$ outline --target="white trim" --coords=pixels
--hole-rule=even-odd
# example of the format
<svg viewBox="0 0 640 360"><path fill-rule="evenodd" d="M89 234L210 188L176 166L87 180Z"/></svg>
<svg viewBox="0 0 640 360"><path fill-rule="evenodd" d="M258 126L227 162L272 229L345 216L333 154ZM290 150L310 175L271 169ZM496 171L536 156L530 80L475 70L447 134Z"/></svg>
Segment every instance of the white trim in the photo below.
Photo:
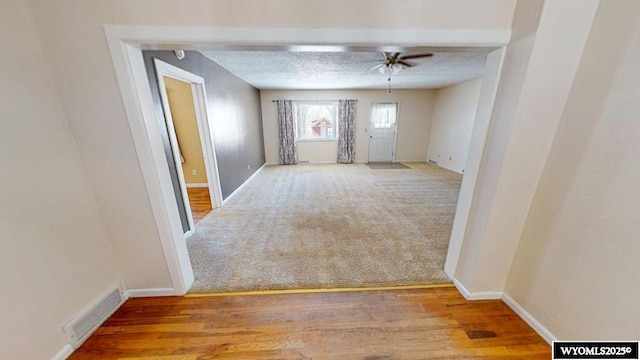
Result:
<svg viewBox="0 0 640 360"><path fill-rule="evenodd" d="M68 358L74 351L74 349L70 344L66 344L55 354L51 357L51 360L64 360Z"/></svg>
<svg viewBox="0 0 640 360"><path fill-rule="evenodd" d="M280 165L279 162L267 162L262 166L267 166Z"/></svg>
<svg viewBox="0 0 640 360"><path fill-rule="evenodd" d="M180 155L176 149L178 149L178 142L173 117L168 98L168 94L164 77L173 77L173 73L177 74L174 78L180 80L178 73L177 68L170 65L157 59L154 59L158 87L166 124L168 137L171 145L172 153L182 197L183 206L184 206L188 224L188 230L194 229L195 225L188 195L185 178ZM185 79L189 77L187 74L183 74Z"/></svg>
<svg viewBox="0 0 640 360"><path fill-rule="evenodd" d="M227 198L223 200L223 205L227 203L230 200L249 182L265 167L266 163L265 163L258 169L246 180L230 194Z"/></svg>
<svg viewBox="0 0 640 360"><path fill-rule="evenodd" d="M530 313L515 300L505 293L503 293L502 300L537 333L548 343L551 345L554 341L558 341L558 338L552 334L550 330L543 325Z"/></svg>
<svg viewBox="0 0 640 360"><path fill-rule="evenodd" d="M186 183L186 187L189 188L208 188L209 186L209 184L207 183Z"/></svg>
<svg viewBox="0 0 640 360"><path fill-rule="evenodd" d="M125 291L126 298L154 297L182 295L176 293L173 288L146 288L141 289L129 289Z"/></svg>
<svg viewBox="0 0 640 360"><path fill-rule="evenodd" d="M453 282L456 287L460 292L466 300L471 300L469 301L478 300L493 300L502 299L503 292L497 291L490 291L474 292L470 292L457 278L452 278Z"/></svg>
<svg viewBox="0 0 640 360"><path fill-rule="evenodd" d="M319 142L338 142L338 138L303 138L299 139L296 139L295 142Z"/></svg>
<svg viewBox="0 0 640 360"><path fill-rule="evenodd" d="M156 121L156 116L141 50L129 44L105 27L105 32L127 116L131 132L157 229L173 288L177 294L185 294L193 281L193 273L184 240L184 236L168 167L161 138L160 130ZM182 255L187 254L186 262Z"/></svg>
<svg viewBox="0 0 640 360"><path fill-rule="evenodd" d="M472 301L479 300L495 300L500 299L508 306L522 319L539 335L548 343L551 344L559 339L554 335L520 304L506 293L497 291L470 292L458 279L453 278L453 283L466 300Z"/></svg>
<svg viewBox="0 0 640 360"><path fill-rule="evenodd" d="M449 171L450 171L463 175L465 174L463 172L456 169L451 168L447 166L442 166L444 165L437 164L435 166L440 167ZM433 166L435 165L431 164L427 162L427 163Z"/></svg>
<svg viewBox="0 0 640 360"><path fill-rule="evenodd" d="M303 160L299 160L299 164L302 165L311 164L309 165L318 164L336 164L338 163L336 159L336 161L313 161Z"/></svg>
<svg viewBox="0 0 640 360"><path fill-rule="evenodd" d="M214 137L213 130L210 124L212 117L208 110L207 103L206 87L204 82L193 88L195 96L194 97L194 102L197 96L198 101L195 105L201 139L204 138L203 151L205 155L205 163L210 194L210 200L213 207L222 207L222 192L217 157L213 141Z"/></svg>
<svg viewBox="0 0 640 360"><path fill-rule="evenodd" d="M107 30L115 37L124 41L137 44L160 45L172 44L179 45L189 45L186 49L200 49L213 48L217 45L241 44L246 45L277 46L287 46L288 50L307 51L332 48L336 51L352 45L386 46L390 49L413 46L464 47L500 47L509 43L512 31L508 29L488 30L396 28L365 28L361 29L345 28L314 28L204 27L146 26L124 25L104 25ZM300 44L305 44L308 46L295 46Z"/></svg>
<svg viewBox="0 0 640 360"><path fill-rule="evenodd" d="M209 124L211 118L208 114L206 103L206 88L204 78L177 67L164 62L158 59L154 59L155 68L164 112L168 121L169 137L172 142L172 146L175 148L173 141L177 141L174 126L163 77L168 77L187 82L191 84L197 126L201 143L201 149L203 157L210 195L210 200L213 207L222 207L222 201L221 187L217 165L217 159L213 142L213 133ZM176 165L181 184L186 184L183 173L180 159L174 154ZM186 200L185 207L190 207L185 185L185 193L183 196ZM189 209L187 216L193 221L190 210ZM193 225L189 227L193 230Z"/></svg>

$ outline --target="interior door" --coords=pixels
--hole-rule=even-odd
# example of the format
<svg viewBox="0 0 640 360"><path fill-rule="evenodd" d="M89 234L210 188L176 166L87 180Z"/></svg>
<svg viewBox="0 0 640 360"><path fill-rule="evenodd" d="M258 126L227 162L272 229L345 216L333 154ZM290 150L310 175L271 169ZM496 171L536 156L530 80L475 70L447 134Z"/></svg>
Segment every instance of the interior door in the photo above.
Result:
<svg viewBox="0 0 640 360"><path fill-rule="evenodd" d="M397 103L373 103L369 131L370 135L369 142L369 151L368 162L392 162L394 159L396 143L397 119L398 108Z"/></svg>

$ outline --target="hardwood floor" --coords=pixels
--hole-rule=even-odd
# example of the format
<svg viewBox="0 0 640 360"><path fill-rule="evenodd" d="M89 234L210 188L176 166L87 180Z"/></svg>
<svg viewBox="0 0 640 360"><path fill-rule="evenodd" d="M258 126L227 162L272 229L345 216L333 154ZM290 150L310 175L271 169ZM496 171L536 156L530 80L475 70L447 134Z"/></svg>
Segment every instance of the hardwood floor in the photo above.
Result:
<svg viewBox="0 0 640 360"><path fill-rule="evenodd" d="M210 212L212 211L212 205L210 200L209 189L204 187L202 188L187 188L188 195L193 217L195 225Z"/></svg>
<svg viewBox="0 0 640 360"><path fill-rule="evenodd" d="M171 297L130 299L73 354L69 359L209 359L213 358L254 359L477 359L550 359L550 347L507 306L500 300L467 302L454 287L420 289L317 293L274 295L243 295L200 297Z"/></svg>

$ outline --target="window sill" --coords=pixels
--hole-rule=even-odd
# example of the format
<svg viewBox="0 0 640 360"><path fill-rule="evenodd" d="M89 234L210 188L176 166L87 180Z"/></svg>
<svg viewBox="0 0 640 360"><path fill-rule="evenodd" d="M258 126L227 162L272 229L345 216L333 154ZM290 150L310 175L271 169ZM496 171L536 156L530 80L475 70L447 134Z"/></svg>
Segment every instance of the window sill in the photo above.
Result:
<svg viewBox="0 0 640 360"><path fill-rule="evenodd" d="M318 138L314 139L297 139L296 142L336 142L339 140L336 138Z"/></svg>

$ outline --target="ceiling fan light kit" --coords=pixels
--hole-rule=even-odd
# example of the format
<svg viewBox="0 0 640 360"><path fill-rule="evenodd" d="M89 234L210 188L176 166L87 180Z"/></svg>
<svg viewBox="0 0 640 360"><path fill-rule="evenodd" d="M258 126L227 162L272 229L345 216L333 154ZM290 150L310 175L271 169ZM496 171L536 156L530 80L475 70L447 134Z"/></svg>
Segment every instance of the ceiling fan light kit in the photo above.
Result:
<svg viewBox="0 0 640 360"><path fill-rule="evenodd" d="M407 68L415 66L405 60L432 57L433 55L432 53L420 54L404 56L400 56L400 52L393 53L393 54L385 52L383 53L385 60L377 65L370 69L370 71L377 70L382 74L388 74L388 89L387 93L391 95L391 76L399 73L402 69Z"/></svg>

